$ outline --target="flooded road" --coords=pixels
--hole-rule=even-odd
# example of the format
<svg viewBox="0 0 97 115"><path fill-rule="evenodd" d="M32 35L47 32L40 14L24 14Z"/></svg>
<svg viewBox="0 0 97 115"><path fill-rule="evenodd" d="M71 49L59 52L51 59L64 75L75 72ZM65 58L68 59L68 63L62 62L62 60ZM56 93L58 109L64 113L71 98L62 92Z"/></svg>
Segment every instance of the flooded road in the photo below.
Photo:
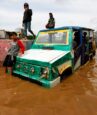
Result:
<svg viewBox="0 0 97 115"><path fill-rule="evenodd" d="M79 69L72 75L71 75L67 78L61 83L55 87L51 89L47 89L39 85L22 79L4 74L4 69L2 68L0 68L0 115L97 115L97 56L95 56L95 59L94 59Z"/></svg>

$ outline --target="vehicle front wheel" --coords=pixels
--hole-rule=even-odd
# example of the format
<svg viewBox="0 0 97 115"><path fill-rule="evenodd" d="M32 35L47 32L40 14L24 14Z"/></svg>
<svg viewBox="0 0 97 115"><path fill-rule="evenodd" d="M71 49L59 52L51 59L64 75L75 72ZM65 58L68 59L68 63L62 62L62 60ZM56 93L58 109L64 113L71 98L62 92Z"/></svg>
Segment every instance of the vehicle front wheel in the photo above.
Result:
<svg viewBox="0 0 97 115"><path fill-rule="evenodd" d="M61 80L65 79L66 78L73 73L72 68L70 67L66 69L66 71L65 69L61 75Z"/></svg>

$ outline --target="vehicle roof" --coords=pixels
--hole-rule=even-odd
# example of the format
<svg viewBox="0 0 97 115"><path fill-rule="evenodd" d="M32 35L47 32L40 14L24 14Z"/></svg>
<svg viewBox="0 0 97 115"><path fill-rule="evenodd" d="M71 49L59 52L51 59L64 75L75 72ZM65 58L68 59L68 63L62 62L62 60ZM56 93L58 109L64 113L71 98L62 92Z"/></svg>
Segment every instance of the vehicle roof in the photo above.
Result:
<svg viewBox="0 0 97 115"><path fill-rule="evenodd" d="M46 31L45 32L47 31L56 30L69 29L81 29L86 30L90 30L95 31L93 29L85 27L75 26L63 26L65 27L60 27L52 29L50 29L40 30L40 32L44 31L42 32Z"/></svg>

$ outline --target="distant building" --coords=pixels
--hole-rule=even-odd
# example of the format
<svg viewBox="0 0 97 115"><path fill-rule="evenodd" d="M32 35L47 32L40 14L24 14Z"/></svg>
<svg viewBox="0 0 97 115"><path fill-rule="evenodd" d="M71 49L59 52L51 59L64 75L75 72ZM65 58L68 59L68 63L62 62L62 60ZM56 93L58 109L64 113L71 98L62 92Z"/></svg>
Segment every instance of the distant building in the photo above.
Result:
<svg viewBox="0 0 97 115"><path fill-rule="evenodd" d="M0 39L9 39L9 36L10 32L4 30L0 30Z"/></svg>
<svg viewBox="0 0 97 115"><path fill-rule="evenodd" d="M0 39L9 39L9 36L12 31L8 32L10 31L0 30ZM22 28L18 28L13 32L16 32L19 38L23 38L24 34L23 36L23 32L24 32Z"/></svg>

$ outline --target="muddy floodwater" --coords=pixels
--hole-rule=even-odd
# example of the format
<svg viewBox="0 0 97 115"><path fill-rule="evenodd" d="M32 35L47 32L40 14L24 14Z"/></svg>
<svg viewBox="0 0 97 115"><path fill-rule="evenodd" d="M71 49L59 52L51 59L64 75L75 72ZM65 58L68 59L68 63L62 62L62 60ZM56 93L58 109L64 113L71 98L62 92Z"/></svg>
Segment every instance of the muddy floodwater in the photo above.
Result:
<svg viewBox="0 0 97 115"><path fill-rule="evenodd" d="M48 89L41 86L37 84L21 79L17 77L11 76L4 74L4 69L2 68L0 68L0 115L97 115L97 56L95 56L95 58L91 61L82 67L78 69L75 73L71 75L64 80L58 85L55 87L51 89Z"/></svg>

